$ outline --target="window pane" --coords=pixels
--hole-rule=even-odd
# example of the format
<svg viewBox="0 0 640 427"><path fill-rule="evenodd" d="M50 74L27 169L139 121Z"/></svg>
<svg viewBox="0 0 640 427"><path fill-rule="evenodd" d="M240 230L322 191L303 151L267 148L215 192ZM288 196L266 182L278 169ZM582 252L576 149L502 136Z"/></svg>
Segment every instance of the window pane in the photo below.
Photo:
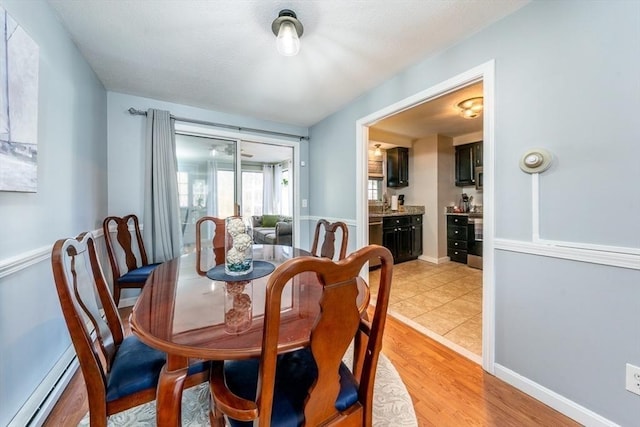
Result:
<svg viewBox="0 0 640 427"><path fill-rule="evenodd" d="M263 172L247 171L242 171L242 216L263 215Z"/></svg>
<svg viewBox="0 0 640 427"><path fill-rule="evenodd" d="M379 201L381 200L381 196L382 180L368 180L368 200L373 201Z"/></svg>
<svg viewBox="0 0 640 427"><path fill-rule="evenodd" d="M179 171L177 174L178 185L179 201L180 208L184 208L188 207L189 193L188 177L188 173Z"/></svg>
<svg viewBox="0 0 640 427"><path fill-rule="evenodd" d="M283 169L282 174L282 180L280 184L281 194L281 211L282 215L292 216L292 212L290 200L291 200L291 190L289 170L287 169Z"/></svg>
<svg viewBox="0 0 640 427"><path fill-rule="evenodd" d="M217 177L217 193L216 195L218 203L218 216L221 217L233 216L235 211L234 206L234 193L235 181L234 172L231 170L219 170L216 175Z"/></svg>
<svg viewBox="0 0 640 427"><path fill-rule="evenodd" d="M192 189L193 197L193 205L200 209L204 208L206 205L206 200L208 192L208 187L205 180L201 179L196 179L198 180L194 180Z"/></svg>

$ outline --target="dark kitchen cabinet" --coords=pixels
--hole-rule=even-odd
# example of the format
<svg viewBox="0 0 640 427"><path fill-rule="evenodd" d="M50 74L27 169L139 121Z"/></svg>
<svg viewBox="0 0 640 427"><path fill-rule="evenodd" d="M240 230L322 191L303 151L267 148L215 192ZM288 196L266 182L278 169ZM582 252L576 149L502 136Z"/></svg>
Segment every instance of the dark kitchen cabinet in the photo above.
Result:
<svg viewBox="0 0 640 427"><path fill-rule="evenodd" d="M482 167L483 165L483 142L481 141L473 144L474 156L474 166L477 167Z"/></svg>
<svg viewBox="0 0 640 427"><path fill-rule="evenodd" d="M455 147L455 186L475 186L475 167L482 167L483 157L483 143L482 141L474 143L461 145Z"/></svg>
<svg viewBox="0 0 640 427"><path fill-rule="evenodd" d="M475 238L474 231L474 223L469 223L468 216L462 215L447 215L447 254L451 261L459 262L466 264L469 252L473 247Z"/></svg>
<svg viewBox="0 0 640 427"><path fill-rule="evenodd" d="M422 215L414 215L411 220L412 232L412 249L410 253L420 255L423 253L423 238Z"/></svg>
<svg viewBox="0 0 640 427"><path fill-rule="evenodd" d="M409 175L408 152L408 148L402 147L398 147L386 150L387 156L387 187L405 187L409 185Z"/></svg>
<svg viewBox="0 0 640 427"><path fill-rule="evenodd" d="M398 263L410 260L415 259L422 254L422 215L404 215L400 216L385 217L383 221L383 246L387 247L391 252L394 258L394 263Z"/></svg>

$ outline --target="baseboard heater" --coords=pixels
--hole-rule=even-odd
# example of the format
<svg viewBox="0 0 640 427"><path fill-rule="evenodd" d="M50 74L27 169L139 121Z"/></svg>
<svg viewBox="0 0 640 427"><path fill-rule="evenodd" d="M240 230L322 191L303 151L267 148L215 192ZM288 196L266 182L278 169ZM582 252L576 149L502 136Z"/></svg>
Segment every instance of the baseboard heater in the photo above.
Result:
<svg viewBox="0 0 640 427"><path fill-rule="evenodd" d="M79 364L73 347L71 344L57 362L12 419L7 427L38 427L42 426L68 384L79 367Z"/></svg>

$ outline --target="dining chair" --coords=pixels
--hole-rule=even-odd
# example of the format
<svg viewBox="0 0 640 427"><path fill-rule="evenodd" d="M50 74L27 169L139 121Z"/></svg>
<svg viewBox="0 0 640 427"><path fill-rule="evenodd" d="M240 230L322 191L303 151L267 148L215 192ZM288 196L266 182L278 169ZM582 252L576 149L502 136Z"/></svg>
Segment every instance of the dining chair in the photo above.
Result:
<svg viewBox="0 0 640 427"><path fill-rule="evenodd" d="M345 259L348 241L348 228L346 224L340 221L332 223L324 219L319 219L316 225L311 251L314 256L318 256L333 259L335 254L335 248L336 232L339 228L342 232L342 237L338 260ZM318 255L318 247L320 243L321 233L321 229L325 229L320 248L320 252Z"/></svg>
<svg viewBox="0 0 640 427"><path fill-rule="evenodd" d="M211 216L203 216L196 221L196 254L197 256L196 269L199 275L205 275L209 268L215 265L207 265L203 269L202 254L203 249L212 248L212 253L216 265L224 263L224 251L218 250L215 249L220 249L225 247L225 220L223 219ZM204 226L209 227L213 224L213 229L208 228L203 232Z"/></svg>
<svg viewBox="0 0 640 427"><path fill-rule="evenodd" d="M223 427L226 419L232 427L248 425L269 426L327 426L332 425L371 426L374 382L386 319L394 259L388 249L377 245L369 245L339 261L309 256L290 259L276 268L267 282L261 355L259 359L238 360L212 364L210 384L214 425ZM282 290L292 280L299 285L304 285L305 275L317 276L322 286L322 294L319 299L320 313L314 321L308 346L291 352L278 354L278 341L280 330ZM357 302L359 274L365 264L372 258L379 258L381 262L378 297L372 319L368 320L360 315ZM354 363L351 369L341 361L352 342L354 342Z"/></svg>
<svg viewBox="0 0 640 427"><path fill-rule="evenodd" d="M95 427L106 426L108 416L155 399L159 374L166 361L165 354L146 345L133 335L125 336L121 319L110 293L97 255L93 236L87 232L74 239L59 239L52 249L52 270L62 312L74 346L85 382L89 405L90 426ZM207 381L209 376L209 363L197 362L190 365L185 383L185 388ZM91 337L95 332L95 340Z"/></svg>
<svg viewBox="0 0 640 427"><path fill-rule="evenodd" d="M131 214L123 217L109 216L103 222L103 231L113 276L113 296L116 306L118 306L122 288L142 288L150 274L159 263L149 263L143 241L137 215ZM115 224L115 236L111 233L112 224ZM132 240L132 234L136 238Z"/></svg>

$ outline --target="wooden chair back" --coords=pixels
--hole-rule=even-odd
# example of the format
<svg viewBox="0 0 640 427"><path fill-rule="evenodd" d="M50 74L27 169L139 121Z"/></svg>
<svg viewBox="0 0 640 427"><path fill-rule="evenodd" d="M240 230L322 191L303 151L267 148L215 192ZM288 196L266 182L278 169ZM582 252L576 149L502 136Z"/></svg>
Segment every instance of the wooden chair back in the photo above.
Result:
<svg viewBox="0 0 640 427"><path fill-rule="evenodd" d="M149 264L140 229L138 218L135 214L131 214L123 217L111 216L107 217L103 222L103 230L105 241L113 278L113 294L116 305L118 305L122 288L142 288L145 282L144 280L130 281L120 279L127 273ZM115 235L111 232L115 225Z"/></svg>
<svg viewBox="0 0 640 427"><path fill-rule="evenodd" d="M326 258L333 259L335 255L335 251L336 231L340 229L342 232L342 237L338 259L339 260L344 259L346 255L348 240L348 228L346 224L340 221L332 223L324 219L319 219L316 225L311 251L314 256L318 256ZM321 229L324 229L324 233L321 242ZM320 251L318 254L318 247L320 244Z"/></svg>
<svg viewBox="0 0 640 427"><path fill-rule="evenodd" d="M196 223L196 252L197 256L196 269L199 275L205 275L208 270L213 267L224 262L224 251L220 249L225 247L225 220L223 219L211 216L205 216L198 219ZM213 258L214 264L205 261L211 254ZM206 250L212 249L210 253Z"/></svg>
<svg viewBox="0 0 640 427"><path fill-rule="evenodd" d="M322 284L321 312L315 323L311 333L309 350L317 367L317 377L311 384L304 402L304 426L332 425L371 426L374 382L386 319L392 275L393 258L388 249L377 245L370 245L337 262L325 258L311 257L294 258L278 266L268 280L265 307L265 321L257 382L257 393L255 401L248 401L230 393L220 365L212 367L211 389L215 418L222 426L221 413L236 420L247 421L257 418L259 426L271 426L274 397L283 393L274 393L279 360L283 356L278 354L278 336L280 332L281 298L284 287L291 281L309 274L316 275ZM371 258L381 259L381 269L377 303L371 320L360 314L356 302L360 271ZM357 383L357 401L342 411L335 408L341 386L339 371L344 356L351 342L355 342L353 374Z"/></svg>
<svg viewBox="0 0 640 427"><path fill-rule="evenodd" d="M108 416L154 400L160 373L166 361L166 354L147 346L134 335L125 336L122 321L112 298L97 255L95 242L91 233L86 232L73 239L60 239L53 245L51 261L54 279L62 310L80 366L86 387L89 406L90 426L95 427L106 427ZM209 362L196 361L190 365L185 387L186 389L209 379ZM91 336L95 332L95 341Z"/></svg>
<svg viewBox="0 0 640 427"><path fill-rule="evenodd" d="M95 243L91 233L82 233L75 239L61 239L56 242L52 251L52 267L56 286L62 310L81 368L88 394L90 417L92 426L106 425L106 416L155 399L155 389L151 389L133 396L129 400L114 402L109 408L107 404L107 386L108 376L117 352L124 338L123 326L114 301L112 299L96 253ZM91 337L92 329L97 337L95 344ZM100 313L101 308L105 314Z"/></svg>

